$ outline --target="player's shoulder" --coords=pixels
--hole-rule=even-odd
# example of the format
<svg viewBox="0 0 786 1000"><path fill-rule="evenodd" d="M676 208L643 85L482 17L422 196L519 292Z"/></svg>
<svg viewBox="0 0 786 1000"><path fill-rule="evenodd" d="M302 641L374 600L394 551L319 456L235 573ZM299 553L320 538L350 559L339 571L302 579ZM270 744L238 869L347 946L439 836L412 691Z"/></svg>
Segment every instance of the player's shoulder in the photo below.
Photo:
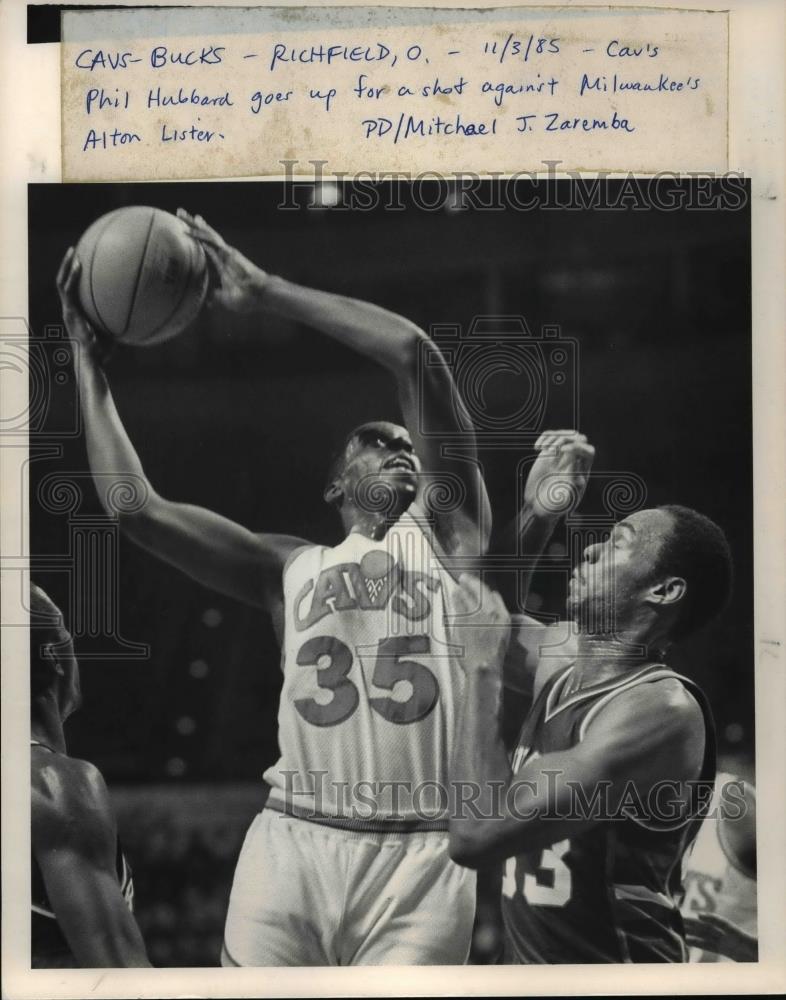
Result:
<svg viewBox="0 0 786 1000"><path fill-rule="evenodd" d="M695 696L677 675L656 675L650 679L645 676L640 683L636 683L624 690L609 703L609 711L614 707L622 713L632 713L638 715L644 711L652 713L659 719L668 720L672 728L692 725L703 720L703 713Z"/></svg>
<svg viewBox="0 0 786 1000"><path fill-rule="evenodd" d="M282 578L287 574L297 560L307 552L316 552L321 551L324 547L319 545L301 540L297 544L293 544L285 554L282 566Z"/></svg>
<svg viewBox="0 0 786 1000"><path fill-rule="evenodd" d="M90 762L62 754L52 754L32 769L31 804L33 827L44 837L58 831L74 837L81 830L85 819L90 819L91 823L113 824L111 806L107 786L99 769Z"/></svg>
<svg viewBox="0 0 786 1000"><path fill-rule="evenodd" d="M611 697L598 713L591 728L604 729L619 740L636 742L641 746L688 745L704 734L705 722L702 709L693 693L675 676L656 676L651 679L642 678L642 682L633 684Z"/></svg>
<svg viewBox="0 0 786 1000"><path fill-rule="evenodd" d="M449 514L440 514L438 509L444 501L439 495L439 487L434 485L434 503L432 508L423 497L416 498L400 516L393 526L397 532L414 530L425 538L439 559L458 556L474 559L480 559L486 551L488 539L484 539L476 519L460 508L452 509Z"/></svg>

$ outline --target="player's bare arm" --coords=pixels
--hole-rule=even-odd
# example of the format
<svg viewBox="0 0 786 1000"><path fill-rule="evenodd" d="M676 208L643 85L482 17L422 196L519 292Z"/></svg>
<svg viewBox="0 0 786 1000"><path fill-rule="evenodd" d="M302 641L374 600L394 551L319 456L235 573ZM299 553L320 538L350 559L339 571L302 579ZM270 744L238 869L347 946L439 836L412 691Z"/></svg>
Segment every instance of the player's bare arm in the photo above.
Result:
<svg viewBox="0 0 786 1000"><path fill-rule="evenodd" d="M577 810L577 788L587 802L599 786L604 788L605 802L613 813L631 784L644 802L655 783L667 780L683 784L699 776L704 753L704 721L699 705L677 680L668 678L637 686L618 695L594 717L582 742L569 750L534 757L514 775L503 742L498 720L503 683L500 657L484 656L483 627L479 627L479 648L462 659L467 678L467 689L458 723L452 780L469 789L473 801L455 810L450 822L451 856L459 863L473 868L582 833L602 820L590 810Z"/></svg>
<svg viewBox="0 0 786 1000"><path fill-rule="evenodd" d="M705 951L723 956L737 962L754 962L758 960L758 937L746 931L727 918L712 912L700 912L695 917L683 916L686 933L686 943L691 947L699 948Z"/></svg>
<svg viewBox="0 0 786 1000"><path fill-rule="evenodd" d="M512 614L511 619L511 637L503 664L503 683L504 687L534 700L547 680L554 674L576 660L577 638L574 624L567 621L547 623L526 614Z"/></svg>
<svg viewBox="0 0 786 1000"><path fill-rule="evenodd" d="M433 511L439 540L450 553L481 554L487 547L491 522L487 492L476 463L475 440L471 420L461 400L443 355L420 328L401 316L367 302L304 287L263 271L224 241L200 216L193 217L181 209L177 215L190 226L192 235L201 242L220 277L221 285L213 294L213 301L237 312L262 312L278 315L310 326L382 365L396 378L405 423L426 476L438 483L441 476L448 492L461 498L454 511ZM461 432L462 458L452 457L444 453L442 436ZM425 349L429 352L428 365L420 363ZM421 422L428 427L428 435L421 433ZM428 489L421 494L428 503Z"/></svg>
<svg viewBox="0 0 786 1000"><path fill-rule="evenodd" d="M90 467L101 503L109 514L118 512L111 501L118 491L138 493L141 502L128 505L128 511L118 513L121 529L138 544L205 585L243 602L271 610L280 600L281 574L286 559L294 549L307 543L302 539L287 535L257 534L218 514L193 505L172 501L161 496L148 480L137 453L122 424L96 350L95 334L76 299L80 262L69 249L58 273L57 282L66 328L80 347L75 362Z"/></svg>
<svg viewBox="0 0 786 1000"><path fill-rule="evenodd" d="M123 896L116 872L117 833L106 786L98 770L86 762L54 754L51 760L33 771L31 847L45 884L47 895L58 923L79 966L91 968L149 967L143 939L132 913Z"/></svg>
<svg viewBox="0 0 786 1000"><path fill-rule="evenodd" d="M529 472L525 485L522 504L514 519L495 540L496 551L522 553L526 560L519 586L518 599L522 608L526 607L531 583L538 559L545 549L559 521L577 508L584 494L595 454L594 447L581 432L571 430L543 431L535 445L538 455ZM570 661L575 643L569 625L564 623L548 626L526 613L519 613L513 616L513 634L504 665L505 686L534 697L548 678Z"/></svg>

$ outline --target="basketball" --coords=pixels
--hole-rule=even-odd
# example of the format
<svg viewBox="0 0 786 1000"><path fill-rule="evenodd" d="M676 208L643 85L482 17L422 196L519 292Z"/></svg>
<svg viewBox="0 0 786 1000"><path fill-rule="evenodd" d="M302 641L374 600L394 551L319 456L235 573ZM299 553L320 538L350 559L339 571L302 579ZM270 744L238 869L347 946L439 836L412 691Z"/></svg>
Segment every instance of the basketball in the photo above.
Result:
<svg viewBox="0 0 786 1000"><path fill-rule="evenodd" d="M86 230L76 247L76 254L80 262L79 297L88 319L99 329L121 343L139 346L158 344L179 334L196 319L205 297L208 281L205 252L189 234L186 224L170 213L148 206L133 206L119 209L102 216Z"/></svg>

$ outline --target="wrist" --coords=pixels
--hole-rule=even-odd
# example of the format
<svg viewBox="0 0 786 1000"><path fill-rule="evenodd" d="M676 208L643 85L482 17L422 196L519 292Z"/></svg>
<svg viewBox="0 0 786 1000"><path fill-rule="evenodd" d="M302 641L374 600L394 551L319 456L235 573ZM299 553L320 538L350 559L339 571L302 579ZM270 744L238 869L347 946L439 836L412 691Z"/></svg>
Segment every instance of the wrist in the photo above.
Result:
<svg viewBox="0 0 786 1000"><path fill-rule="evenodd" d="M264 309L269 308L276 285L280 283L281 279L258 268L250 283L250 296L255 308Z"/></svg>

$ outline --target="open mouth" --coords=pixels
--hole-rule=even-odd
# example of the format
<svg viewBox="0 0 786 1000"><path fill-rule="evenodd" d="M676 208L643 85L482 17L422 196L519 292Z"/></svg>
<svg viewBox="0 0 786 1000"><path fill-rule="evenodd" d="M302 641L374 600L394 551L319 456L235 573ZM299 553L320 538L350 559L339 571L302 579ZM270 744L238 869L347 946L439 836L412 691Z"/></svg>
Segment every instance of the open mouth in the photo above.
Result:
<svg viewBox="0 0 786 1000"><path fill-rule="evenodd" d="M403 471L414 474L415 470L414 462L409 458L405 456L396 456L384 463L383 468L385 470L392 470Z"/></svg>

